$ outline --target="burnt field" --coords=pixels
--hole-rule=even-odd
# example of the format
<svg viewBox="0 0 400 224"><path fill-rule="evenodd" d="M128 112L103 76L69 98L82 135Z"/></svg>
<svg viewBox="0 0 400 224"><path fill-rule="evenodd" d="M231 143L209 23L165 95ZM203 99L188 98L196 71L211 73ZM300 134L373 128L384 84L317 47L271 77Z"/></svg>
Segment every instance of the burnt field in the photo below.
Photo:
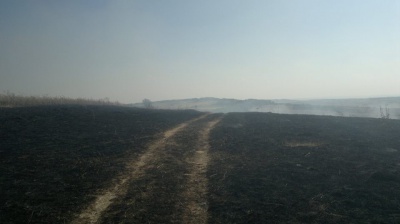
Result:
<svg viewBox="0 0 400 224"><path fill-rule="evenodd" d="M0 223L400 223L400 120L258 113L207 114L194 111L149 110L116 106L57 106L0 108Z"/></svg>
<svg viewBox="0 0 400 224"><path fill-rule="evenodd" d="M78 212L95 197L96 192L110 185L112 178L118 174L125 172L126 161L136 157L141 154L146 145L167 129L200 115L201 113L193 111L148 110L114 106L46 106L11 108L0 108L0 223L64 223L69 222L74 214Z"/></svg>
<svg viewBox="0 0 400 224"><path fill-rule="evenodd" d="M211 135L210 163L207 174L209 178L209 223L400 223L400 121L396 120L297 115L284 115L260 113L232 113L226 115L219 125L214 129Z"/></svg>

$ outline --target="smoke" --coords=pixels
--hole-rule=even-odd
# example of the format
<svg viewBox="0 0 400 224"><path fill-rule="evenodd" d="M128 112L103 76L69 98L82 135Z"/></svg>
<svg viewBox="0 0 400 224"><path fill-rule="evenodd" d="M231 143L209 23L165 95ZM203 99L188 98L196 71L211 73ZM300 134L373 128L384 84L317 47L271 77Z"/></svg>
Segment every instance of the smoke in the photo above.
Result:
<svg viewBox="0 0 400 224"><path fill-rule="evenodd" d="M179 100L173 100L153 102L154 108L165 109L191 109L218 113L239 112L268 112L282 114L297 114L320 115L330 116L353 117L383 118L381 111L390 119L400 119L400 97L394 97L392 98L353 99L331 100L311 100L307 101L289 100L258 100L252 99L242 100L230 99L208 98L199 98Z"/></svg>
<svg viewBox="0 0 400 224"><path fill-rule="evenodd" d="M297 114L320 115L330 116L353 117L358 117L381 118L400 119L400 107L395 107L394 105L390 105L380 106L375 104L365 105L367 104L359 105L347 105L343 106L333 105L313 105L304 103L302 104L292 104L288 103L284 104L267 105L262 107L254 108L250 111L267 112L283 114Z"/></svg>

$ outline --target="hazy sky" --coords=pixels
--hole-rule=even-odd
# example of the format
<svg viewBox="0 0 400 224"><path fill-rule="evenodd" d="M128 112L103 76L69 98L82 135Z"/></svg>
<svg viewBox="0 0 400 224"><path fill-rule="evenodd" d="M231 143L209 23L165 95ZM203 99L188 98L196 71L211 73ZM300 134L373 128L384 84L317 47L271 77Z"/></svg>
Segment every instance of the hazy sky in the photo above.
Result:
<svg viewBox="0 0 400 224"><path fill-rule="evenodd" d="M168 0L119 1L115 0L64 1L48 0L24 1L0 0L0 92L10 91L18 94L97 98L107 97L124 102L138 102L145 98L156 100L213 96L213 97L245 99L250 98L266 99L333 98L387 96L400 96L400 0L394 0L239 0Z"/></svg>

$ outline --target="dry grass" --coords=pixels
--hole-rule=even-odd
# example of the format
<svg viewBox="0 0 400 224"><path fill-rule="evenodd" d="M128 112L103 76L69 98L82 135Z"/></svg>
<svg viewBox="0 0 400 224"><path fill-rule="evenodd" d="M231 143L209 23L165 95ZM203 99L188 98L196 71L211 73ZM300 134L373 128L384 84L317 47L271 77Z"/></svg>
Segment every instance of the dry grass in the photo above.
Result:
<svg viewBox="0 0 400 224"><path fill-rule="evenodd" d="M27 96L17 95L13 93L7 92L4 94L0 94L0 107L24 107L28 106L51 105L122 105L118 102L112 102L107 98L94 100L96 99L72 98L63 97L37 96Z"/></svg>

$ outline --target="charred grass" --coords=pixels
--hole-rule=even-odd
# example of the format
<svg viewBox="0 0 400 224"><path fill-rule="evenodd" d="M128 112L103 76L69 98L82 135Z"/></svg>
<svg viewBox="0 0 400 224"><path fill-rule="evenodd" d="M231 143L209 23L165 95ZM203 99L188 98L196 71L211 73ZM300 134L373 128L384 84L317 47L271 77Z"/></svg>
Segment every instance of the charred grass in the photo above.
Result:
<svg viewBox="0 0 400 224"><path fill-rule="evenodd" d="M211 137L211 160L208 171L209 185L209 223L400 223L400 121L396 120L297 115L282 115L266 113L231 113L226 115L222 121L213 131Z"/></svg>
<svg viewBox="0 0 400 224"><path fill-rule="evenodd" d="M266 113L230 113L212 130L210 138L209 164L207 173L208 187L208 218L208 223L400 223L400 124L398 120L298 115L282 115ZM117 175L126 172L125 164L140 155L147 146L165 130L200 115L194 111L147 110L113 106L70 106L47 106L12 108L0 108L0 223L67 223L93 200L99 191L114 185L110 182ZM102 217L103 223L182 223L182 216L189 202L183 193L187 187L190 162L198 147L199 130L209 121L221 115L210 115L203 119L195 122L176 134L140 177L130 181L126 195L115 200Z"/></svg>
<svg viewBox="0 0 400 224"><path fill-rule="evenodd" d="M199 130L203 129L206 123L221 115L212 114L187 126L184 130L176 133L171 140L167 142L165 147L158 152L159 155L140 177L131 181L128 188L126 195L118 200L108 209L103 217L102 223L184 223L182 220L183 213L188 202L186 197L182 194L188 186L186 186L191 165L189 159L195 154L198 147Z"/></svg>
<svg viewBox="0 0 400 224"><path fill-rule="evenodd" d="M200 115L198 111L147 110L116 106L79 106L71 105L65 106L45 106L6 108L0 108L0 223L62 223L69 222L73 216L94 199L96 192L111 185L111 181L116 175L124 172L126 161L136 157L142 152L146 145L162 132L169 128Z"/></svg>

